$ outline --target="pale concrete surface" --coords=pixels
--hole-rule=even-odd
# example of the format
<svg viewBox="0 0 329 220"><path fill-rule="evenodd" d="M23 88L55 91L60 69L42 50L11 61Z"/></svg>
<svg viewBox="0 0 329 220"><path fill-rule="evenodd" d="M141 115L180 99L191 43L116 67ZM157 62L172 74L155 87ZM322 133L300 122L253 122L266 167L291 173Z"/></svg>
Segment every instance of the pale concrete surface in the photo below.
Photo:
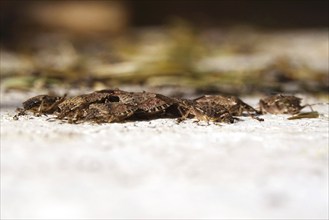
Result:
<svg viewBox="0 0 329 220"><path fill-rule="evenodd" d="M95 219L126 218L140 219L153 218L214 218L218 219L239 218L328 219L328 148L329 142L328 105L314 107L321 114L319 118L288 121L286 115L264 115L264 122L242 117L243 121L234 124L218 126L214 125L204 126L188 121L178 124L172 119L161 119L150 121L119 123L98 125L84 124L76 125L47 121L48 117L23 116L17 121L13 120L15 103L22 101L28 94L17 97L10 94L2 95L1 122L1 218L6 219L14 218L55 219L86 218ZM255 106L258 98L242 99ZM305 98L308 103L320 101L310 98Z"/></svg>

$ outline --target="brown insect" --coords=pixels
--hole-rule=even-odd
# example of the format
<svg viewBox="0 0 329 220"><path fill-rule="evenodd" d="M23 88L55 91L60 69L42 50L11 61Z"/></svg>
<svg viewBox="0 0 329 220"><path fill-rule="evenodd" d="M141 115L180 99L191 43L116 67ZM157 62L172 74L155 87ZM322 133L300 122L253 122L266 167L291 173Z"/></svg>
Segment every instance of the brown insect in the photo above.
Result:
<svg viewBox="0 0 329 220"><path fill-rule="evenodd" d="M223 108L227 110L232 116L242 116L244 113L253 118L260 121L264 120L255 116L261 113L249 105L247 104L237 97L233 96L211 95L206 95L198 98L194 99L194 102L201 106L204 105L210 105L209 108L219 109Z"/></svg>
<svg viewBox="0 0 329 220"><path fill-rule="evenodd" d="M188 118L193 118L197 119L198 123L200 121L205 121L209 124L210 120L212 122L218 122L233 123L238 118L233 117L231 113L224 107L221 105L217 105L216 103L209 101L210 102L199 103L194 100L180 99L180 100L176 99L179 101L178 109L182 117L178 118L178 122L180 122Z"/></svg>
<svg viewBox="0 0 329 220"><path fill-rule="evenodd" d="M58 119L68 120L69 123L79 123L85 121L93 121L98 123L105 122L123 121L127 118L132 117L136 119L149 119L160 116L165 113L166 109L174 103L172 99L162 95L154 93L140 92L128 92L116 89L114 90L102 90L87 94L73 97L67 99L58 106L59 110L57 116Z"/></svg>
<svg viewBox="0 0 329 220"><path fill-rule="evenodd" d="M18 115L22 115L26 114L26 110L31 112L35 115L46 114L51 114L58 110L58 105L64 101L66 96L63 97L50 95L40 95L30 98L22 103L23 107L23 109L18 107L17 112L18 110Z"/></svg>
<svg viewBox="0 0 329 220"><path fill-rule="evenodd" d="M100 123L121 122L127 120L146 120L163 117L177 118L180 121L190 118L194 118L199 121L232 123L239 119L234 116L239 116L248 115L255 119L261 121L264 120L256 116L261 113L282 114L292 114L293 116L287 119L314 118L319 116L318 112L300 113L302 109L308 106L312 109L311 106L321 104L329 104L323 103L301 105L301 98L279 94L261 99L259 103L260 107L260 111L258 111L238 98L233 96L211 95L206 95L192 100L172 98L157 93L141 92L129 92L116 89L108 89L69 98L50 95L41 95L33 97L23 102L23 108L18 110L19 113L14 118L28 111L36 115L45 114L53 114L57 115L57 119L64 120L73 123L80 123L86 121Z"/></svg>
<svg viewBox="0 0 329 220"><path fill-rule="evenodd" d="M295 114L299 113L302 109L308 106L313 110L310 105L301 105L301 100L303 99L293 96L289 96L280 94L276 94L278 95L269 96L260 100L259 102L260 110L263 114L267 113L274 114Z"/></svg>
<svg viewBox="0 0 329 220"><path fill-rule="evenodd" d="M58 109L57 118L60 119L68 119L68 122L73 123L80 121L84 118L86 114L86 110L88 110L90 105L94 103L105 103L119 101L117 96L113 96L113 92L103 93L93 92L93 93L81 95L69 98L64 101L58 105Z"/></svg>
<svg viewBox="0 0 329 220"><path fill-rule="evenodd" d="M137 110L137 106L129 105L117 102L113 102L111 103L97 103L91 104L87 110L85 110L85 115L81 121L81 122L88 121L99 123L121 122L133 115L136 110Z"/></svg>
<svg viewBox="0 0 329 220"><path fill-rule="evenodd" d="M136 105L135 103L137 103L137 97L134 92L129 92L117 89L111 90L113 89L104 89L106 90L101 90L94 92L96 95L99 94L103 95L105 94L106 96L109 95L114 98L113 99L112 101L117 102L121 102L125 104L129 104Z"/></svg>
<svg viewBox="0 0 329 220"><path fill-rule="evenodd" d="M119 102L131 106L138 106L134 114L135 119L150 119L156 117L168 116L167 112L166 112L168 108L175 104L175 100L166 96L159 94L155 93L143 92L127 92L120 90L115 90L112 96L118 96ZM107 92L107 90L101 90L100 93Z"/></svg>
<svg viewBox="0 0 329 220"><path fill-rule="evenodd" d="M141 118L152 119L150 118L158 117L169 116L170 112L168 110L171 106L175 104L175 100L171 98L167 97L163 95L152 93L144 93L139 95L145 96L146 99L139 103L138 104L138 109L136 112L136 117Z"/></svg>

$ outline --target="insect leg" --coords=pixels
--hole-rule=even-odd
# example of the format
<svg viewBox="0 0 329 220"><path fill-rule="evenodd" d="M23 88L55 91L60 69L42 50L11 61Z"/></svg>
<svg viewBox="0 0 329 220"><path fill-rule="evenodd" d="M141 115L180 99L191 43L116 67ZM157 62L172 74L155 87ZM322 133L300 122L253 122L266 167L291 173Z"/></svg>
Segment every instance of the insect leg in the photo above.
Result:
<svg viewBox="0 0 329 220"><path fill-rule="evenodd" d="M191 107L186 111L185 112L182 108L182 106L178 106L177 108L181 115L181 117L177 119L178 124L179 123L187 119L189 115L191 112Z"/></svg>
<svg viewBox="0 0 329 220"><path fill-rule="evenodd" d="M67 95L68 94L64 94L64 96L60 98L61 99L55 102L49 107L45 110L43 111L47 113L52 113L54 112L56 107L65 100L65 99Z"/></svg>
<svg viewBox="0 0 329 220"><path fill-rule="evenodd" d="M329 103L316 103L312 104L306 104L300 107L302 108L309 107L313 113L313 111L314 111L312 107L312 106L317 105L329 105Z"/></svg>

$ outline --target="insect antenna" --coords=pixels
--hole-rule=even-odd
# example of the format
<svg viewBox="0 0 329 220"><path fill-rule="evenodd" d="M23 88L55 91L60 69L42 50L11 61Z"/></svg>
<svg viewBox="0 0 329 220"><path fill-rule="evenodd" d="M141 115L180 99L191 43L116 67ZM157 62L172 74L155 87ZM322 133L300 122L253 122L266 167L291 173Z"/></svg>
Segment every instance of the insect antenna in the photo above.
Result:
<svg viewBox="0 0 329 220"><path fill-rule="evenodd" d="M312 107L312 106L319 105L329 105L329 101L328 103L322 102L324 103L318 103L310 104L306 104L302 106L301 105L302 109L306 107L308 107L312 110L310 111L314 111Z"/></svg>

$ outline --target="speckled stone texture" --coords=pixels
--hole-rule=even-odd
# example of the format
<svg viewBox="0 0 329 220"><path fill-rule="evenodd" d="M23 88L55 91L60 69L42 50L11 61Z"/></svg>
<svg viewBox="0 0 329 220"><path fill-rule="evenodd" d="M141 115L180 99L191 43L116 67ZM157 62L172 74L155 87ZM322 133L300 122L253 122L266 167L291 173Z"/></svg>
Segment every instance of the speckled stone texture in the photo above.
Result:
<svg viewBox="0 0 329 220"><path fill-rule="evenodd" d="M328 218L328 147L329 143L328 105L320 105L313 108L320 113L320 118L295 120L287 120L288 115L264 115L264 123L247 117L241 117L242 121L232 124L215 125L197 124L190 120L177 124L174 119L162 119L147 121L96 125L88 124L68 124L50 120L47 116L37 117L25 116L13 121L14 110L18 104L31 94L10 94L2 94L1 119L1 217L5 219L14 218L54 219L87 218L91 219L128 218L218 218L267 218L324 219ZM260 97L241 97L245 101L255 107ZM312 103L323 101L308 97L303 97L305 102Z"/></svg>

